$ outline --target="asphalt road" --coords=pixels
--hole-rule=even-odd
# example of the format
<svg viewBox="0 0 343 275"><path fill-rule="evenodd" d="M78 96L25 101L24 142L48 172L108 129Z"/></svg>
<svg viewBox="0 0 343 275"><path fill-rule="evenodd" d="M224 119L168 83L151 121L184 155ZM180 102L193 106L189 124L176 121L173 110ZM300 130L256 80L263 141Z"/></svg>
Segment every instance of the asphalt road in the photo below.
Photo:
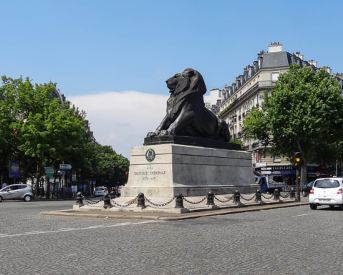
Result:
<svg viewBox="0 0 343 275"><path fill-rule="evenodd" d="M156 221L103 219L45 216L38 214L43 211L71 208L72 201L57 201L51 202L37 201L28 203L18 202L0 202L0 274L343 274L343 251L342 247L343 211L321 208L315 211L306 206L278 209L180 221Z"/></svg>

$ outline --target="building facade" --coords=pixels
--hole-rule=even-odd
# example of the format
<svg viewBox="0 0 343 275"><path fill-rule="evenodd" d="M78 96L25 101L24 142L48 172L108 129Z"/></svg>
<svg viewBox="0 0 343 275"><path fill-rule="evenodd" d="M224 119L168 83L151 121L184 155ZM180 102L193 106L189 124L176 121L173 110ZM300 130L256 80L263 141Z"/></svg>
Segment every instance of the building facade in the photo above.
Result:
<svg viewBox="0 0 343 275"><path fill-rule="evenodd" d="M272 155L270 148L264 146L257 140L251 140L243 139L243 122L246 115L253 107L257 108L261 108L266 93L270 93L279 77L279 75L287 71L292 64L297 64L301 66L310 66L314 70L319 69L315 60L305 60L303 55L299 52L293 54L283 50L283 45L277 42L269 45L267 52L262 51L258 53L256 60L244 68L243 72L235 78L231 85L226 85L221 91L221 97L216 107L218 116L229 124L230 133L232 140L242 140L244 148L252 152L253 166L258 170L266 171L265 174L286 175L292 175L294 172L288 159L281 156ZM343 79L342 74L333 75L329 67L322 67L339 80L342 88L343 86Z"/></svg>

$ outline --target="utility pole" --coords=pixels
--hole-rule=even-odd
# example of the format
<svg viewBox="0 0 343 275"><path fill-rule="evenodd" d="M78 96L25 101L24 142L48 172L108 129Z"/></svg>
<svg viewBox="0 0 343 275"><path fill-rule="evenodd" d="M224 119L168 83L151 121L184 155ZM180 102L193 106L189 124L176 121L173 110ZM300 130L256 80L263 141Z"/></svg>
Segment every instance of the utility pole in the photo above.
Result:
<svg viewBox="0 0 343 275"><path fill-rule="evenodd" d="M300 202L301 201L300 192L300 183L301 167L303 162L303 158L301 153L299 152L295 152L293 155L292 160L293 164L296 168L296 201Z"/></svg>

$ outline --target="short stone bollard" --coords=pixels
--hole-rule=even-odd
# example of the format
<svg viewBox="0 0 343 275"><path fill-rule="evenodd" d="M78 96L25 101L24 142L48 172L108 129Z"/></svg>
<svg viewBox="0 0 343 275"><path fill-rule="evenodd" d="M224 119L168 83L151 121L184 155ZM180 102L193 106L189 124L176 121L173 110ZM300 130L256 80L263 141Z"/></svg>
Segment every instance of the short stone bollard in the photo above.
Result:
<svg viewBox="0 0 343 275"><path fill-rule="evenodd" d="M274 197L274 200L278 201L279 199L280 201L280 190L279 189L275 189L273 193Z"/></svg>
<svg viewBox="0 0 343 275"><path fill-rule="evenodd" d="M112 207L110 194L106 194L104 197L103 202L104 200L104 206L103 206L105 209L110 208Z"/></svg>
<svg viewBox="0 0 343 275"><path fill-rule="evenodd" d="M176 198L175 208L184 208L183 201L183 196L181 193L177 195Z"/></svg>
<svg viewBox="0 0 343 275"><path fill-rule="evenodd" d="M290 199L295 199L295 189L292 187L290 191Z"/></svg>
<svg viewBox="0 0 343 275"><path fill-rule="evenodd" d="M142 209L146 207L145 204L145 197L143 193L139 193L137 197L137 207L141 207Z"/></svg>
<svg viewBox="0 0 343 275"><path fill-rule="evenodd" d="M255 201L258 203L262 203L262 195L260 190L258 189L257 188L255 195Z"/></svg>
<svg viewBox="0 0 343 275"><path fill-rule="evenodd" d="M81 192L77 192L76 197L76 205L77 203L79 207L82 207L84 205L83 200L83 196Z"/></svg>
<svg viewBox="0 0 343 275"><path fill-rule="evenodd" d="M241 204L240 197L240 193L237 189L234 193L233 198L235 204L240 205Z"/></svg>
<svg viewBox="0 0 343 275"><path fill-rule="evenodd" d="M214 194L212 192L208 192L207 195L207 201L206 205L213 205L211 206L215 205L214 202Z"/></svg>

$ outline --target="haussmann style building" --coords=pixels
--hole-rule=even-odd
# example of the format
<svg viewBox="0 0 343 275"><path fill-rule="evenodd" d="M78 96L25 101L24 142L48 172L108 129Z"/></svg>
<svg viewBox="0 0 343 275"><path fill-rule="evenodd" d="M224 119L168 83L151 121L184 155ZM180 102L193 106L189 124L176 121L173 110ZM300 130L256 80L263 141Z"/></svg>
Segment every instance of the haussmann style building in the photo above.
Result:
<svg viewBox="0 0 343 275"><path fill-rule="evenodd" d="M249 140L243 139L243 121L248 112L254 107L261 108L265 94L271 92L280 74L286 72L293 63L302 66L306 65L311 67L315 70L319 69L315 60L305 60L303 55L299 52L291 53L283 50L283 45L277 42L269 45L267 52L262 51L258 53L257 59L243 69L242 74L237 76L234 80L231 85L227 85L222 89L217 92L218 98L216 106L207 106L215 112L218 116L229 124L229 128L232 140L242 140L245 149L251 151L255 171L263 175L269 175L282 181L291 182L295 179L295 171L288 159L282 156L274 155L271 152L270 147L265 147L257 140ZM309 172L308 177L317 177L321 173L315 165L308 167ZM341 87L343 87L343 79L342 74L333 74L329 67L323 67L332 75L340 81Z"/></svg>

